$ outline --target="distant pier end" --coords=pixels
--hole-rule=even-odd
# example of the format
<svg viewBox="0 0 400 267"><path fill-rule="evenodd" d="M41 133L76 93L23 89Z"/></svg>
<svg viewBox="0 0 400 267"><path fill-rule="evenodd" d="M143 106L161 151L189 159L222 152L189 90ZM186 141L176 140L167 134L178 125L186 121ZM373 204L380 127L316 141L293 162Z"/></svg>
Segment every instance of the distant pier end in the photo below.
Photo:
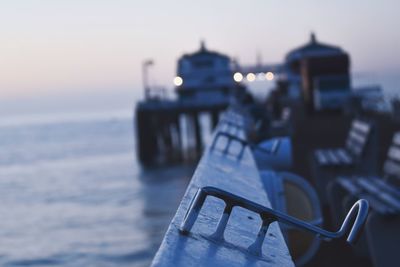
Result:
<svg viewBox="0 0 400 267"><path fill-rule="evenodd" d="M199 50L191 54L185 54L178 60L176 77L174 79L176 97L170 100L166 95L166 89L151 88L144 79L145 99L137 104L135 112L137 147L138 158L144 164L154 164L187 160L197 160L201 155L206 135L211 133L218 121L220 113L227 108L231 100L241 98L246 91L242 85L236 82L233 77L235 68L231 58L220 53L208 50L203 41ZM144 67L144 76L147 80L146 67L154 63L146 60ZM204 119L208 117L208 126L204 124Z"/></svg>

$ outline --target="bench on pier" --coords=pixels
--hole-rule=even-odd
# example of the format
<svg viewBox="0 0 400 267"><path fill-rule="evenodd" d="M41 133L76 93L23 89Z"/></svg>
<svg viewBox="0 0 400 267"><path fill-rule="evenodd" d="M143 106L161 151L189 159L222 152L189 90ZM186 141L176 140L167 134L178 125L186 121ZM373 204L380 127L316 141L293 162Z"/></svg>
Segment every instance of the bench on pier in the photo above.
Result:
<svg viewBox="0 0 400 267"><path fill-rule="evenodd" d="M331 181L340 174L345 175L353 173L356 171L359 173L368 174L374 173L376 168L376 147L375 136L373 136L373 127L371 123L357 119L352 122L344 147L338 148L317 149L313 153L313 161L312 165L314 183L319 194L322 202L326 204L326 188L329 182Z"/></svg>
<svg viewBox="0 0 400 267"><path fill-rule="evenodd" d="M392 266L397 260L397 254L400 242L400 142L400 131L394 135L392 144L388 151L387 158L384 165L382 177L372 176L358 175L339 177L330 184L328 188L328 195L332 213L332 217L337 219L336 224L343 218L346 205L356 198L361 197L368 200L370 204L372 212L367 223L366 237L371 257L375 266Z"/></svg>

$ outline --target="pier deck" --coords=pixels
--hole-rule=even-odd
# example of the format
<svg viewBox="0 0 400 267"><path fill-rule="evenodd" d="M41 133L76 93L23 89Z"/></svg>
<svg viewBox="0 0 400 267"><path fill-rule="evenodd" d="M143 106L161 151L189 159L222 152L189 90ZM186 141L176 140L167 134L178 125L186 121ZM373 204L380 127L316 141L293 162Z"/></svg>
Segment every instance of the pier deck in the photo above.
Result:
<svg viewBox="0 0 400 267"><path fill-rule="evenodd" d="M224 207L222 201L215 198L207 198L198 218L189 235L182 235L179 230L181 224L193 198L199 188L206 186L213 186L243 197L270 208L270 202L264 188L253 158L248 146L245 150L242 158L238 159L235 154L241 148L232 145L230 151L232 155L219 152L219 148L224 145L224 140L219 140L214 150L208 146L203 155L174 218L171 223L163 241L153 261L152 266L279 266L294 266L278 224L273 222L268 230L262 249L262 256L256 256L247 249L255 239L262 220L256 214L240 208L234 208L225 232L225 240L221 241L214 240L210 236L215 231ZM244 132L240 131L235 134L244 139ZM223 130L223 126L218 124L215 133L219 130Z"/></svg>

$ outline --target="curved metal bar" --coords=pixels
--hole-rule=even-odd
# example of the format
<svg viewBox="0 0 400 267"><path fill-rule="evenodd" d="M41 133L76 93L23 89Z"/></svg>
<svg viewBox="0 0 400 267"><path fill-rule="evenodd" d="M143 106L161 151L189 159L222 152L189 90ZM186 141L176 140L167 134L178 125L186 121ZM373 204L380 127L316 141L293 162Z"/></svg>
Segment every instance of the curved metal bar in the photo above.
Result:
<svg viewBox="0 0 400 267"><path fill-rule="evenodd" d="M221 137L225 137L228 140L226 145L222 151L224 154L228 154L229 152L230 145L232 144L232 140L240 144L241 148L238 154L237 153L237 158L240 159L243 155L246 146L248 146L253 149L256 149L264 153L272 155L276 154L278 151L281 143L281 139L276 139L272 146L270 150L261 147L250 143L246 140L233 134L226 132L219 131L215 136L211 145L210 150L211 151L213 151L218 141Z"/></svg>
<svg viewBox="0 0 400 267"><path fill-rule="evenodd" d="M212 196L224 201L226 205L217 230L213 235L214 238L219 238L223 239L223 234L233 207L238 206L259 214L263 222L256 239L249 249L257 254L261 254L261 247L270 223L277 221L291 226L298 229L307 231L317 235L325 240L329 240L342 237L347 235L347 242L353 244L357 241L361 234L368 215L369 206L368 201L361 199L355 203L348 213L339 230L335 232L331 232L278 211L266 207L241 197L220 189L213 187L203 187L198 190L193 201L186 214L180 228L182 234L189 233L196 220L201 208L206 200L207 196Z"/></svg>
<svg viewBox="0 0 400 267"><path fill-rule="evenodd" d="M229 149L232 142L233 140L241 145L241 148L237 156L238 159L241 159L244 153L245 148L250 144L244 139L232 134L225 132L223 132L219 131L214 138L210 148L210 151L213 151L215 148L216 144L221 137L226 137L228 141L227 142L223 150L222 151L225 155L229 153Z"/></svg>

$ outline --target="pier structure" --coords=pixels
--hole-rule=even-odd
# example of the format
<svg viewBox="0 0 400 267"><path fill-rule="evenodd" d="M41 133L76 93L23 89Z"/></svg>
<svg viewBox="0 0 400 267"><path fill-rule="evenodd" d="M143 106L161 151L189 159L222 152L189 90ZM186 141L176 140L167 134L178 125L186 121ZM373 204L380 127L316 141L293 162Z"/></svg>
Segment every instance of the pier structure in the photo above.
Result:
<svg viewBox="0 0 400 267"><path fill-rule="evenodd" d="M193 53L185 54L178 59L176 76L173 81L175 86L175 99L166 98L166 90L149 86L147 82L147 68L154 63L150 60L143 62L143 77L145 93L145 99L137 104L135 114L137 137L138 158L144 164L149 164L198 159L202 152L205 138L210 135L218 121L220 113L228 107L229 103L238 99L246 92L245 88L233 79L234 68L231 58L226 55L207 49L204 42L201 42L200 49ZM201 122L208 117L209 126Z"/></svg>
<svg viewBox="0 0 400 267"><path fill-rule="evenodd" d="M139 102L136 107L135 115L137 136L137 145L139 160L144 164L151 164L190 160L195 160L199 158L202 152L205 140L207 134L211 135L211 132L217 124L221 112L226 109L229 103L229 100L209 101L187 100L165 100L159 101L155 100ZM209 126L201 123L203 118L208 119ZM211 131L207 133L207 128Z"/></svg>

